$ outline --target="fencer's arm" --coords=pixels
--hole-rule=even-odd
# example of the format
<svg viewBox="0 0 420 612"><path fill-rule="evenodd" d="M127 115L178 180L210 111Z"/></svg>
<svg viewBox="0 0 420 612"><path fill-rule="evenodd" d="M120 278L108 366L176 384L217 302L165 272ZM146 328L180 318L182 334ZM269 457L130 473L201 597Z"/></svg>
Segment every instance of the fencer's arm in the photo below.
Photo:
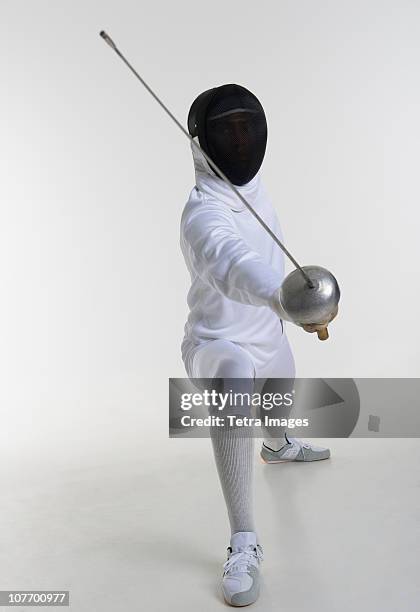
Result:
<svg viewBox="0 0 420 612"><path fill-rule="evenodd" d="M289 321L290 322L295 323L286 312L283 307L280 300L280 286L274 293L271 300L270 306L279 317L280 319Z"/></svg>
<svg viewBox="0 0 420 612"><path fill-rule="evenodd" d="M265 263L257 253L253 251L237 232L228 212L224 211L221 207L217 210L203 206L198 208L185 219L183 225L183 236L193 262L196 273L205 281L228 298L245 304L257 306L267 306L273 309L280 318L290 320L278 302L277 298L279 286L279 273L269 265Z"/></svg>

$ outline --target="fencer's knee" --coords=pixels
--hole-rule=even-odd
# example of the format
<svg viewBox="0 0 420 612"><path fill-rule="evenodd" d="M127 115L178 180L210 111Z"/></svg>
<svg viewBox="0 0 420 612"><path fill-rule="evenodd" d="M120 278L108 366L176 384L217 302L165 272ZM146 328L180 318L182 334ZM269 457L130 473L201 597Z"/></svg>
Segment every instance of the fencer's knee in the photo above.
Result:
<svg viewBox="0 0 420 612"><path fill-rule="evenodd" d="M254 377L249 377L245 378L241 377L222 377L224 378L213 379L213 383L219 394L219 398L218 405L213 408L214 412L218 412L219 416L247 417L251 417L251 406L252 394L254 390Z"/></svg>
<svg viewBox="0 0 420 612"><path fill-rule="evenodd" d="M220 361L214 378L231 378L254 379L254 369L252 362L244 359L238 360L231 358L225 358Z"/></svg>

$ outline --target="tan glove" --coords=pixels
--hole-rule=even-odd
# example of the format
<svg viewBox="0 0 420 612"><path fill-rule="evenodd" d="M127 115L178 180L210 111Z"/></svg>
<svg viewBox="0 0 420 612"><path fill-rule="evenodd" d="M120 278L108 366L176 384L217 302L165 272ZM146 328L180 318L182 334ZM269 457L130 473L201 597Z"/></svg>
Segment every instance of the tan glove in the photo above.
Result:
<svg viewBox="0 0 420 612"><path fill-rule="evenodd" d="M326 322L319 324L303 324L301 327L306 331L310 333L317 332L319 340L325 340L329 337L327 328L329 323L337 316L338 310L338 305L337 305L330 317Z"/></svg>

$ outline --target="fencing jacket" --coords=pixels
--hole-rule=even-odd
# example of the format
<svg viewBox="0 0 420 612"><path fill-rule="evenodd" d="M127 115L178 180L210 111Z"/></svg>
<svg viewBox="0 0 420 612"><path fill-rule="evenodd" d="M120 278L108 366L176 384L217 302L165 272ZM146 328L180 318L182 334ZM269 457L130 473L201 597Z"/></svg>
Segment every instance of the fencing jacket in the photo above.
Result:
<svg viewBox="0 0 420 612"><path fill-rule="evenodd" d="M184 362L189 372L189 362L197 345L216 339L230 340L246 349L257 364L265 364L276 354L283 336L283 324L272 303L273 296L280 286L284 277L284 254L227 184L214 173L201 153L191 144L195 169L196 185L190 194L181 218L181 247L191 278L191 287L188 293L187 301L190 310L181 349ZM282 240L283 236L275 211L263 186L259 172L250 182L236 188L240 192L278 237Z"/></svg>

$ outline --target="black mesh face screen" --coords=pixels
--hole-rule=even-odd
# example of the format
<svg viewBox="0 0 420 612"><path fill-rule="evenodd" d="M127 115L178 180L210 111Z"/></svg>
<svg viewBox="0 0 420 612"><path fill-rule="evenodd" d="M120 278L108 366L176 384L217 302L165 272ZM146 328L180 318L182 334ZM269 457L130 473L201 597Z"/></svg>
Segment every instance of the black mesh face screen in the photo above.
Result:
<svg viewBox="0 0 420 612"><path fill-rule="evenodd" d="M267 138L267 126L264 111L258 99L248 90L238 85L228 84L213 89L210 96L206 97L203 106L198 110L196 122L200 144L204 150L219 167L234 185L240 186L249 182L257 173L261 166L265 153Z"/></svg>

